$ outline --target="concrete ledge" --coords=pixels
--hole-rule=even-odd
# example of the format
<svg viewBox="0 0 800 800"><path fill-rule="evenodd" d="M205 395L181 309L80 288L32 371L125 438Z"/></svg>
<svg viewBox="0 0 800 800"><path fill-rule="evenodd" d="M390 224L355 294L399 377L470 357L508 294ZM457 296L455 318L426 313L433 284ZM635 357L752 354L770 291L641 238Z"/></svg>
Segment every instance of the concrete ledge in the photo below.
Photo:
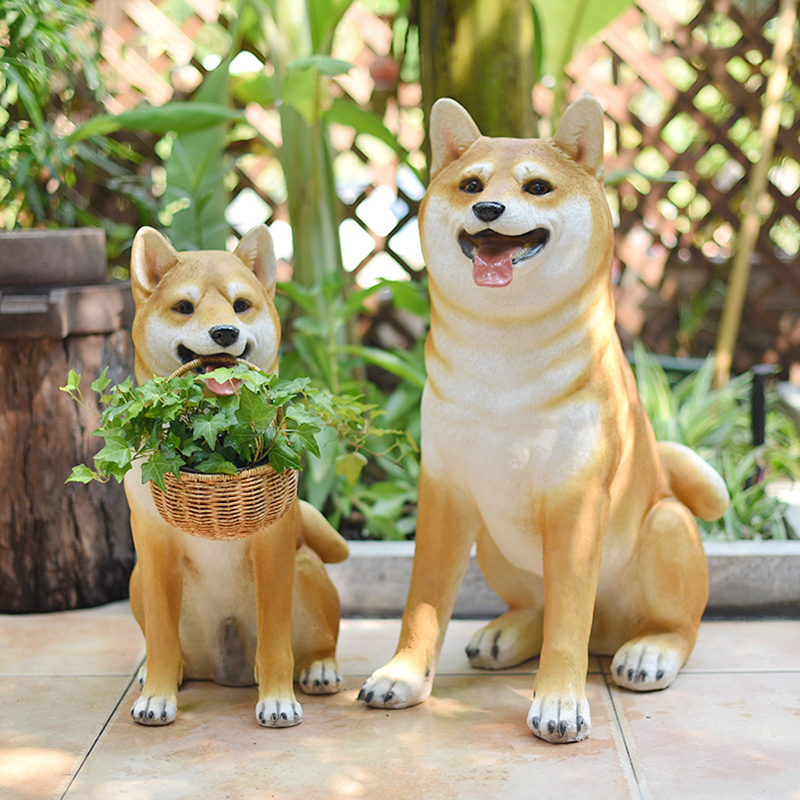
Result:
<svg viewBox="0 0 800 800"><path fill-rule="evenodd" d="M706 543L705 547L709 562L711 592L706 616L711 618L769 616L800 618L800 541L769 542ZM343 617L396 617L402 614L409 586L414 549L414 542L350 542L351 554L347 561L326 566L340 594ZM484 582L473 555L456 604L454 618L490 618L505 612L506 606Z"/></svg>

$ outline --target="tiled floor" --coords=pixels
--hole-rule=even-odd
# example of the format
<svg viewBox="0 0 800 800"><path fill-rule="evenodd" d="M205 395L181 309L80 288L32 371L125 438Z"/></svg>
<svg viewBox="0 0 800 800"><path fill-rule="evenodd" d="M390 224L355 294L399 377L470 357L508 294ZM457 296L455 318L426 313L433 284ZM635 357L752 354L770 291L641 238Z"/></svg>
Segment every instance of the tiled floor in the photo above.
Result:
<svg viewBox="0 0 800 800"><path fill-rule="evenodd" d="M591 660L588 689L593 719L592 737L578 744L554 746L534 738L524 724L536 661L519 669L491 674L471 670L462 651L477 623L452 622L431 699L414 709L391 712L368 709L354 701L364 677L391 656L399 629L398 620L344 620L338 649L346 686L336 697L302 697L305 719L298 728L261 729L254 720L255 689L229 689L210 683L187 683L180 692L178 720L166 728L145 728L132 722L128 711L139 690L132 679L142 657L143 640L125 602L97 609L40 616L0 616L0 799L5 800L115 800L268 800L394 800L482 800L549 797L588 800L678 800L740 799L800 800L800 622L704 622L696 651L677 681L665 693L635 694L614 688L607 675L608 661Z"/></svg>

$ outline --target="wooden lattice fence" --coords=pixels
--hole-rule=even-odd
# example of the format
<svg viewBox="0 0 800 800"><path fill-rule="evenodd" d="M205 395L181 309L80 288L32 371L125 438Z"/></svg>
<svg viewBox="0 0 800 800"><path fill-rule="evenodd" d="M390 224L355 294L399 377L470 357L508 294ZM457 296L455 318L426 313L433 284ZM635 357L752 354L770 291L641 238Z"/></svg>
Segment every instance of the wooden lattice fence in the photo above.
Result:
<svg viewBox="0 0 800 800"><path fill-rule="evenodd" d="M607 111L612 148L606 167L613 185L608 192L617 217L618 321L625 340L641 337L657 351L703 355L712 350L748 177L760 151L758 129L777 21L778 3L716 0L696 4L693 15L683 20L670 13L671 4L655 0L641 0L576 57L569 69L575 95L583 91L596 95ZM800 361L800 81L798 70L800 41L797 36L765 208L765 220L758 241L735 365L740 371L760 361L780 361L786 369Z"/></svg>

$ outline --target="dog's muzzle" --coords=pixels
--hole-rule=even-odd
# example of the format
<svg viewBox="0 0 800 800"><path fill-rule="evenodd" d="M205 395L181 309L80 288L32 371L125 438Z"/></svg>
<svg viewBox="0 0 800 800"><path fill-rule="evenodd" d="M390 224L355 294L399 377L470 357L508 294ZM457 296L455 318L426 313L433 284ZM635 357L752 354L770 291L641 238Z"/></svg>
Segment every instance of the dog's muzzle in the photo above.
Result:
<svg viewBox="0 0 800 800"><path fill-rule="evenodd" d="M473 262L473 280L479 287L500 288L509 284L513 277L513 267L518 264L535 256L543 250L550 238L550 231L541 227L519 236L507 236L488 229L471 235L463 229L458 237L460 247L465 256Z"/></svg>

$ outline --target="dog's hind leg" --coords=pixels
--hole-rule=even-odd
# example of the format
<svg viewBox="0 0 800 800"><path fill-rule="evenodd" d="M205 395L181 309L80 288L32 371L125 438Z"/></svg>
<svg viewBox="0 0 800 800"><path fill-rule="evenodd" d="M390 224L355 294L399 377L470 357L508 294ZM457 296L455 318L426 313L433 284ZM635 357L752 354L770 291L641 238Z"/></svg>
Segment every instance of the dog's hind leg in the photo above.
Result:
<svg viewBox="0 0 800 800"><path fill-rule="evenodd" d="M473 667L485 669L502 669L520 664L538 656L542 645L543 629L543 590L541 578L514 566L503 556L490 536L482 532L477 540L478 564L488 584L509 606L509 611L479 629L472 638L466 649L467 655Z"/></svg>
<svg viewBox="0 0 800 800"><path fill-rule="evenodd" d="M292 647L295 659L295 677L306 694L330 694L340 691L342 683L336 660L336 651L340 614L340 603L336 590L316 552L305 546L297 550L292 607Z"/></svg>
<svg viewBox="0 0 800 800"><path fill-rule="evenodd" d="M665 499L656 504L645 519L637 560L643 605L641 616L644 621L639 634L622 645L615 654L612 664L612 677L618 685L636 691L648 691L666 688L672 682L692 651L709 592L708 567L694 516L683 504L674 499Z"/></svg>

